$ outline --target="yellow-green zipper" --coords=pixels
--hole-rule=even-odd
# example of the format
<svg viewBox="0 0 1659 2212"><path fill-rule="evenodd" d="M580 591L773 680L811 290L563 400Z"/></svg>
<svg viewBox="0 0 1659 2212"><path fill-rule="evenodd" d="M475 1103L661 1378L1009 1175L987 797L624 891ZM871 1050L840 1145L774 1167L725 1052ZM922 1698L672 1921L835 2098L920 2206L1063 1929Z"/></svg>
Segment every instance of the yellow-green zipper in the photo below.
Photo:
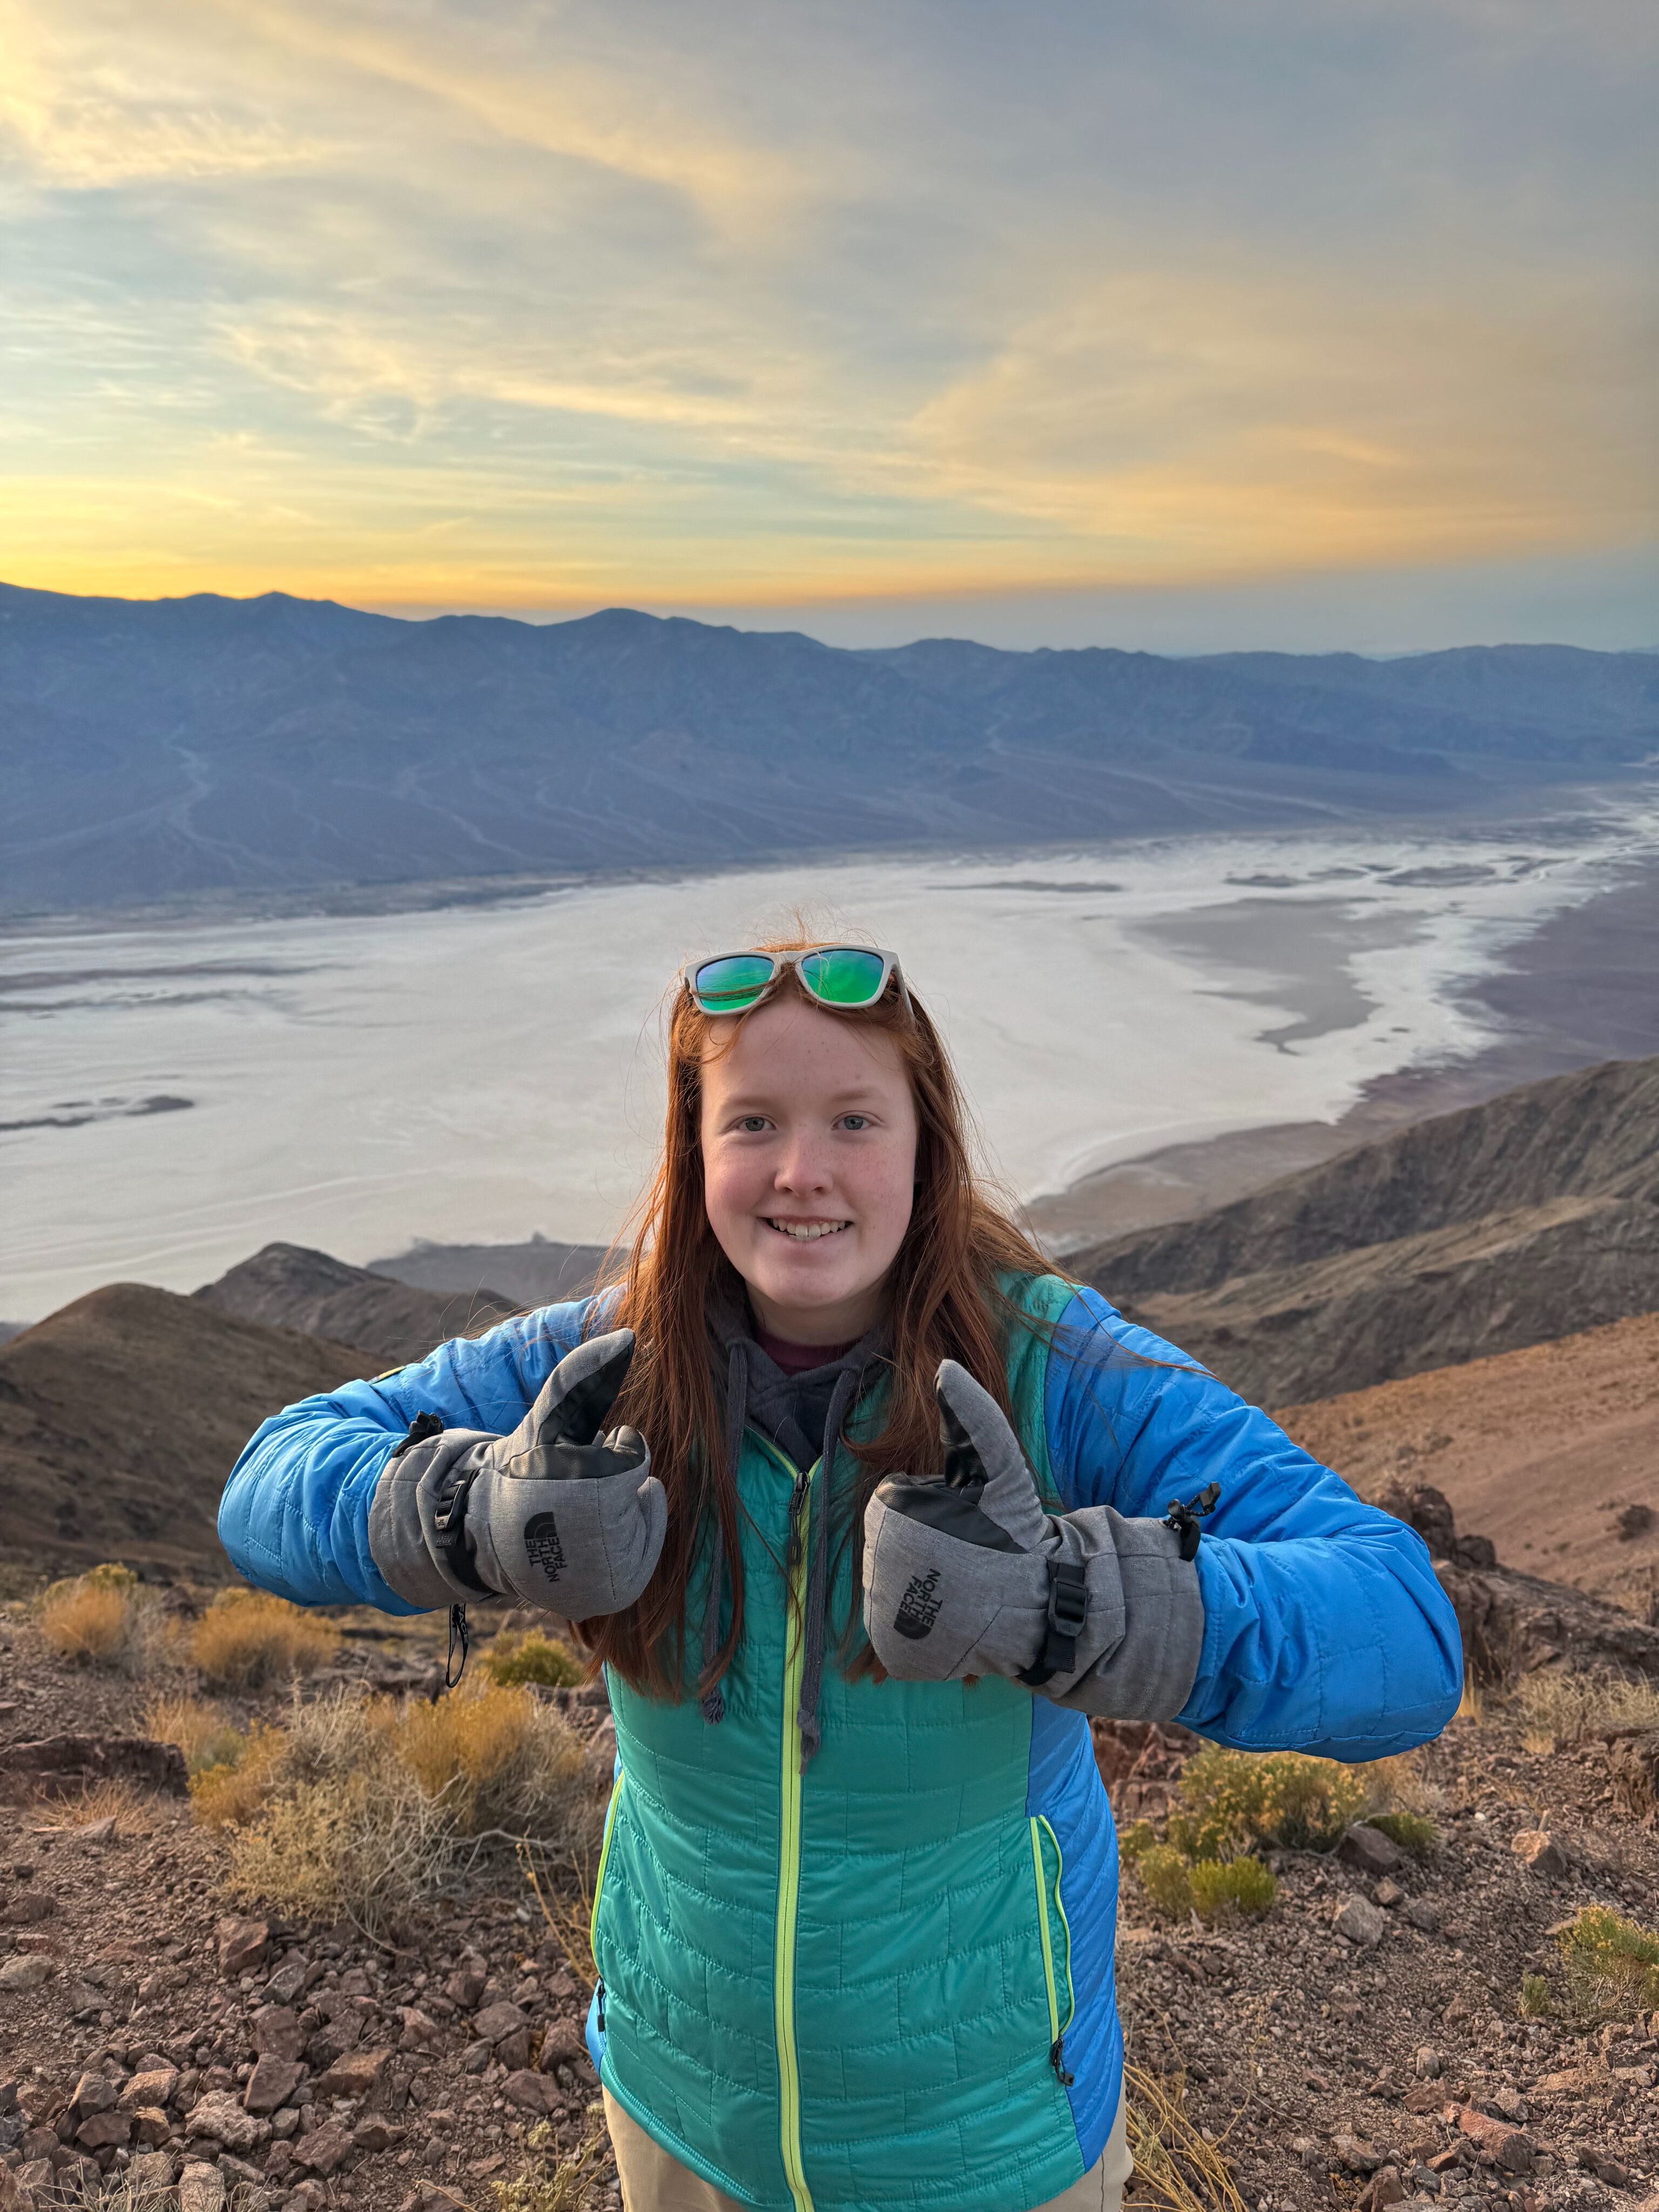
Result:
<svg viewBox="0 0 1659 2212"><path fill-rule="evenodd" d="M793 1542L787 1617L781 1786L780 1863L775 1948L775 2032L780 2075L781 2154L795 2212L813 2212L801 2154L799 2081L794 2021L794 1968L800 1857L801 1745L799 1711L804 1666L805 1594L810 1534L811 1486L818 1468L816 1463L805 1476L796 1512L799 1540ZM793 1482L799 1480L797 1469L768 1444L767 1449Z"/></svg>
<svg viewBox="0 0 1659 2212"><path fill-rule="evenodd" d="M596 1942L598 1917L617 1814L625 1780L625 1774L619 1770L615 1781L608 1807L590 1917L590 1950L593 1951Z"/></svg>
<svg viewBox="0 0 1659 2212"><path fill-rule="evenodd" d="M1030 1818L1039 1929L1050 2027L1049 2062L1061 2087L1069 2086L1072 2079L1064 2067L1064 2040L1075 2016L1075 1996L1071 1968L1071 1936L1060 1887L1064 1862L1056 1835L1048 1820L1041 1815ZM1056 1866L1052 1897L1065 1933L1067 2011L1063 2023L1060 2017L1057 1976L1048 1917L1049 1890L1044 1863L1042 1838L1045 1832L1054 1847Z"/></svg>

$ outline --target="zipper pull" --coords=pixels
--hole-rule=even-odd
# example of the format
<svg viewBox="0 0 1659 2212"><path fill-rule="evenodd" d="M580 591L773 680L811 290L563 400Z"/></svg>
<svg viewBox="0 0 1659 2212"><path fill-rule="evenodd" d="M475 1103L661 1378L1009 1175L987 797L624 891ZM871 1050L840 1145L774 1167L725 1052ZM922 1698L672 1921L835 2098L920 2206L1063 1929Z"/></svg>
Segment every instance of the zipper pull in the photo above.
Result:
<svg viewBox="0 0 1659 2212"><path fill-rule="evenodd" d="M787 1556L787 1566L791 1572L799 1565L802 1549L799 1520L801 1510L810 1487L810 1475L805 1472L798 1474L792 1492L788 1510L790 1532Z"/></svg>
<svg viewBox="0 0 1659 2212"><path fill-rule="evenodd" d="M596 2025L599 2033L602 2035L605 2034L605 1986L601 1978L596 1984Z"/></svg>
<svg viewBox="0 0 1659 2212"><path fill-rule="evenodd" d="M1073 2084L1074 2075L1066 2069L1064 2063L1064 2033L1054 2039L1049 2053L1049 2063L1060 2086L1068 2088Z"/></svg>

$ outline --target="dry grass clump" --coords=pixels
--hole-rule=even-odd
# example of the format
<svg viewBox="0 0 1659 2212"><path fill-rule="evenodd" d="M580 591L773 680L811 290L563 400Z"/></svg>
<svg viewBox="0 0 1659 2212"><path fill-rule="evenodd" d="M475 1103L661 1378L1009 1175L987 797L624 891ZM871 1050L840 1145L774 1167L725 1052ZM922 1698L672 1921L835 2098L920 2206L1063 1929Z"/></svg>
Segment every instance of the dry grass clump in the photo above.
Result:
<svg viewBox="0 0 1659 2212"><path fill-rule="evenodd" d="M191 1662L216 1686L245 1692L295 1674L308 1672L328 1662L339 1645L339 1632L316 1615L266 1592L240 1587L220 1591L190 1633L187 1648Z"/></svg>
<svg viewBox="0 0 1659 2212"><path fill-rule="evenodd" d="M217 1704L190 1695L176 1694L153 1698L144 1712L143 1725L151 1738L177 1746L183 1754L188 1773L194 1774L216 1765L235 1765L240 1758L246 1739Z"/></svg>
<svg viewBox="0 0 1659 2212"><path fill-rule="evenodd" d="M1522 1680L1515 1696L1524 1722L1526 1749L1540 1756L1569 1749L1605 1729L1659 1729L1659 1692L1646 1679L1628 1679L1602 1669L1566 1673L1540 1669Z"/></svg>
<svg viewBox="0 0 1659 2212"><path fill-rule="evenodd" d="M584 2212L609 2145L602 2104L597 2102L588 2109L583 2137L573 2154L538 2171L527 2168L510 2180L491 2182L498 2212ZM538 2122L526 2136L526 2148L533 2153L544 2153L552 2147L552 2130L547 2121Z"/></svg>
<svg viewBox="0 0 1659 2212"><path fill-rule="evenodd" d="M107 1562L79 1576L52 1583L39 1601L37 1618L43 1634L60 1656L82 1665L114 1668L129 1673L142 1673L154 1656L162 1630L156 1600L129 1567Z"/></svg>
<svg viewBox="0 0 1659 2212"><path fill-rule="evenodd" d="M1124 1853L1133 1867L1144 1893L1155 1909L1170 1917L1183 1920L1194 1912L1210 1923L1261 1916L1270 1910L1277 1897L1277 1879L1259 1859L1248 1854L1224 1862L1213 1857L1190 1863L1174 1844L1148 1843L1134 1838L1140 1848Z"/></svg>
<svg viewBox="0 0 1659 2212"><path fill-rule="evenodd" d="M478 1662L482 1672L497 1686L576 1686L582 1680L586 1669L567 1644L536 1628L521 1633L506 1632L497 1637L484 1650Z"/></svg>
<svg viewBox="0 0 1659 2212"><path fill-rule="evenodd" d="M1133 2176L1125 2192L1125 2206L1157 2208L1157 2212L1245 2212L1245 2205L1222 2147L1206 2139L1187 2108L1184 2075L1164 2077L1132 2063L1125 2066L1126 2133L1133 2160Z"/></svg>
<svg viewBox="0 0 1659 2212"><path fill-rule="evenodd" d="M207 1826L239 1828L256 1819L276 1785L289 1749L286 1730L255 1721L246 1735L234 1729L215 1747L222 1755L211 1763L202 1762L189 1774L188 1787L195 1817Z"/></svg>
<svg viewBox="0 0 1659 2212"><path fill-rule="evenodd" d="M1265 1847L1322 1850L1333 1847L1346 1827L1365 1809L1370 1785L1364 1770L1294 1753L1248 1753L1207 1743L1187 1763L1180 1780L1181 1808L1171 1813L1166 1824L1166 1838L1190 1860L1225 1859Z"/></svg>
<svg viewBox="0 0 1659 2212"><path fill-rule="evenodd" d="M191 1786L204 1819L233 1804L230 1887L234 1894L314 1918L343 1913L374 1931L453 1881L491 1840L533 1836L543 1849L570 1863L592 1852L601 1821L581 1742L559 1715L525 1690L479 1686L429 1706L355 1697L344 1690L307 1704L295 1699L287 1726L248 1748L239 1769L206 1771Z"/></svg>
<svg viewBox="0 0 1659 2212"><path fill-rule="evenodd" d="M1659 1934L1601 1905L1583 1907L1559 1936L1571 2002L1582 2017L1629 2020L1659 2007Z"/></svg>

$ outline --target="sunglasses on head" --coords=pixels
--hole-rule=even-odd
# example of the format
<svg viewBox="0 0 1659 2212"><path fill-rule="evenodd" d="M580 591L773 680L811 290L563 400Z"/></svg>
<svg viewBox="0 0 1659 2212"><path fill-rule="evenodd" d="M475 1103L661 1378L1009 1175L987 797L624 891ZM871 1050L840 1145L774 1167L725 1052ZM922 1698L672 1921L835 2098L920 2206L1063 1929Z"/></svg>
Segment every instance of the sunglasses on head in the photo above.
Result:
<svg viewBox="0 0 1659 2212"><path fill-rule="evenodd" d="M823 945L793 952L739 951L688 963L681 974L684 987L699 1009L709 1016L740 1014L754 1006L770 991L786 969L793 969L804 990L815 1002L834 1010L869 1008L878 1003L891 979L908 1006L908 995L895 954L857 946Z"/></svg>

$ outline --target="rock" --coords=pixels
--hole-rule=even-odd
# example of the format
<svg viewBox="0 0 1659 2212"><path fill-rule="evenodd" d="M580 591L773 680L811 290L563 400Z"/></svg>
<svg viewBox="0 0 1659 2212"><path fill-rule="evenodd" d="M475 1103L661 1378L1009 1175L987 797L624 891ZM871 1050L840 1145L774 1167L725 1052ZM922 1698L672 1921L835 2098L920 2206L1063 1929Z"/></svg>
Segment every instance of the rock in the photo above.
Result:
<svg viewBox="0 0 1659 2212"><path fill-rule="evenodd" d="M1382 1832L1363 1821L1352 1824L1343 1834L1337 1846L1337 1856L1346 1863L1374 1877L1389 1875L1404 1863L1405 1855Z"/></svg>
<svg viewBox="0 0 1659 2212"><path fill-rule="evenodd" d="M101 2072L88 2072L80 2078L71 2096L70 2104L78 2116L85 2118L112 2110L117 2103L118 2086Z"/></svg>
<svg viewBox="0 0 1659 2212"><path fill-rule="evenodd" d="M1437 1906L1428 1898L1408 1899L1403 1907L1403 1916L1411 1924L1423 1932L1434 1933L1439 1929L1440 1917Z"/></svg>
<svg viewBox="0 0 1659 2212"><path fill-rule="evenodd" d="M1385 1877L1375 1885L1372 1893L1374 1901L1380 1906L1389 1909L1396 1906L1406 1901L1407 1892L1390 1878Z"/></svg>
<svg viewBox="0 0 1659 2212"><path fill-rule="evenodd" d="M502 2000L489 2005L477 2014L473 2024L475 2035L495 2044L527 2026L526 2016L520 2007L511 2002Z"/></svg>
<svg viewBox="0 0 1659 2212"><path fill-rule="evenodd" d="M269 2123L245 2110L233 2093L215 2089L202 2095L191 2107L185 2130L190 2137L209 2137L234 2151L246 2151L269 2140Z"/></svg>
<svg viewBox="0 0 1659 2212"><path fill-rule="evenodd" d="M249 2022L255 2055L293 2062L300 2059L306 2038L297 2014L288 2005L264 2004L254 2011Z"/></svg>
<svg viewBox="0 0 1659 2212"><path fill-rule="evenodd" d="M1363 1896L1354 1893L1340 1901L1333 1923L1337 1933L1365 1948L1371 1948L1380 1942L1387 1927L1386 1917L1382 1909Z"/></svg>
<svg viewBox="0 0 1659 2212"><path fill-rule="evenodd" d="M404 2007L399 2009L403 2025L399 2047L404 2050L431 2050L441 2046L442 2033L437 2023L416 2007Z"/></svg>
<svg viewBox="0 0 1659 2212"><path fill-rule="evenodd" d="M1586 2158L1599 2179L1607 2186L1626 2191L1633 2189L1634 2180L1629 2171L1618 2160L1592 2150L1580 2156Z"/></svg>
<svg viewBox="0 0 1659 2212"><path fill-rule="evenodd" d="M1402 2203L1407 2194L1396 2166L1387 2163L1377 2171L1370 2185L1362 2192L1358 2201L1357 2212L1386 2212L1386 2208Z"/></svg>
<svg viewBox="0 0 1659 2212"><path fill-rule="evenodd" d="M163 2145L170 2139L173 2130L164 2110L158 2106L140 2106L131 2113L135 2140L142 2145L153 2147Z"/></svg>
<svg viewBox="0 0 1659 2212"><path fill-rule="evenodd" d="M98 1847L106 1844L113 1839L116 1826L116 1815L111 1814L91 1821L70 1827L60 1832L59 1842L62 1847Z"/></svg>
<svg viewBox="0 0 1659 2212"><path fill-rule="evenodd" d="M216 2167L204 2163L195 2162L185 2165L178 2184L178 2212L223 2212L226 2197L225 2183Z"/></svg>
<svg viewBox="0 0 1659 2212"><path fill-rule="evenodd" d="M1418 2078L1425 2081L1438 2080L1444 2070L1444 2056L1434 2046L1425 2045L1416 2049L1413 2059L1413 2071Z"/></svg>
<svg viewBox="0 0 1659 2212"><path fill-rule="evenodd" d="M1503 2172L1528 2175L1534 2170L1534 2148L1524 2134L1504 2120L1480 2112L1465 2105L1455 2107L1455 2123L1460 2131L1480 2147Z"/></svg>
<svg viewBox="0 0 1659 2212"><path fill-rule="evenodd" d="M0 1796L28 1797L46 1788L61 1792L77 1784L110 1778L126 1779L146 1790L186 1796L188 1780L184 1754L179 1747L145 1738L65 1735L0 1747Z"/></svg>
<svg viewBox="0 0 1659 2212"><path fill-rule="evenodd" d="M1403 2108L1409 2114L1423 2116L1439 2112L1444 2102L1444 2090L1437 2083L1431 2081L1419 2081L1407 2086L1403 2097Z"/></svg>
<svg viewBox="0 0 1659 2212"><path fill-rule="evenodd" d="M47 1892L26 1888L17 1891L0 1909L0 1925L21 1926L33 1925L57 1914L59 1909L56 1898Z"/></svg>
<svg viewBox="0 0 1659 2212"><path fill-rule="evenodd" d="M375 2086L392 2053L387 2048L349 2052L337 2058L314 2085L318 2097L362 2096Z"/></svg>
<svg viewBox="0 0 1659 2212"><path fill-rule="evenodd" d="M1565 1855L1547 1832L1538 1830L1522 1830L1511 1841L1511 1850L1531 1872L1549 1878L1559 1878L1567 1873L1568 1863Z"/></svg>
<svg viewBox="0 0 1659 2212"><path fill-rule="evenodd" d="M137 2197L142 2197L147 2194L158 2194L172 2187L173 2178L173 2160L164 2151L152 2149L140 2152L134 2156L128 2171Z"/></svg>
<svg viewBox="0 0 1659 2212"><path fill-rule="evenodd" d="M468 2045L463 2051L461 2063L463 2072L473 2075L482 2074L491 2062L492 2047L487 2040L480 2039Z"/></svg>
<svg viewBox="0 0 1659 2212"><path fill-rule="evenodd" d="M523 2068L509 2073L501 2085L501 2093L508 2102L526 2111L539 2115L545 2115L556 2109L562 2100L556 2085L546 2075Z"/></svg>
<svg viewBox="0 0 1659 2212"><path fill-rule="evenodd" d="M403 2139L403 2128L389 2123L381 2117L372 2116L352 2129L353 2147L361 2153L377 2154L395 2147Z"/></svg>
<svg viewBox="0 0 1659 2212"><path fill-rule="evenodd" d="M1632 1819L1645 1819L1659 1802L1659 1730L1615 1742L1611 1747L1607 1765L1607 1777L1617 1808Z"/></svg>
<svg viewBox="0 0 1659 2212"><path fill-rule="evenodd" d="M527 2027L508 2035L493 2046L495 2062L513 2071L529 2067L532 2053L532 2035Z"/></svg>
<svg viewBox="0 0 1659 2212"><path fill-rule="evenodd" d="M242 2101L245 2111L256 2115L269 2116L286 2103L300 2083L305 2069L299 2062L268 2054L259 2057L245 2087Z"/></svg>
<svg viewBox="0 0 1659 2212"><path fill-rule="evenodd" d="M342 2124L330 2120L303 2137L297 2145L296 2163L325 2178L331 2177L353 2148L351 2136Z"/></svg>
<svg viewBox="0 0 1659 2212"><path fill-rule="evenodd" d="M471 2011L478 2004L487 1983L487 1974L483 1964L465 1962L450 1975L445 1985L445 1995L455 2006Z"/></svg>
<svg viewBox="0 0 1659 2212"><path fill-rule="evenodd" d="M86 2151L94 2153L101 2149L126 2146L131 2135L132 2123L130 2116L111 2109L94 2114L82 2124L76 2131L75 2141Z"/></svg>
<svg viewBox="0 0 1659 2212"><path fill-rule="evenodd" d="M548 2071L559 2064L573 2063L586 2054L585 2038L578 2027L568 2021L555 2021L546 2027L535 2062L541 2071Z"/></svg>
<svg viewBox="0 0 1659 2212"><path fill-rule="evenodd" d="M172 2100L178 2084L178 2070L169 2063L134 2073L121 2088L117 2102L118 2109L130 2112L149 2106L164 2106Z"/></svg>
<svg viewBox="0 0 1659 2212"><path fill-rule="evenodd" d="M13 2172L13 2178L24 2194L25 2202L33 2208L37 2192L43 2193L53 2185L55 2177L54 2169L48 2159L42 2158L26 2161Z"/></svg>
<svg viewBox="0 0 1659 2212"><path fill-rule="evenodd" d="M293 2148L287 2140L279 2140L272 2144L265 2161L264 2178L268 2183L280 2183L293 2168L295 2159Z"/></svg>
<svg viewBox="0 0 1659 2212"><path fill-rule="evenodd" d="M1332 2139L1334 2155L1351 2172L1368 2175L1372 2173L1384 2162L1382 2154L1359 2139L1349 2134L1334 2135Z"/></svg>
<svg viewBox="0 0 1659 2212"><path fill-rule="evenodd" d="M310 1962L296 1954L290 1954L278 1966L270 1978L264 1993L268 2004L286 2007L292 2006L304 1992Z"/></svg>
<svg viewBox="0 0 1659 2212"><path fill-rule="evenodd" d="M269 1954L270 1938L269 1926L264 1921L241 1917L228 1917L218 1922L215 1929L220 1972L230 1979L260 1965Z"/></svg>
<svg viewBox="0 0 1659 2212"><path fill-rule="evenodd" d="M33 2191L27 2191L10 2169L0 2163L0 2212L33 2212L34 2202Z"/></svg>
<svg viewBox="0 0 1659 2212"><path fill-rule="evenodd" d="M40 1953L14 1955L0 1963L0 1994L28 1993L39 1989L57 1972L54 1964Z"/></svg>

